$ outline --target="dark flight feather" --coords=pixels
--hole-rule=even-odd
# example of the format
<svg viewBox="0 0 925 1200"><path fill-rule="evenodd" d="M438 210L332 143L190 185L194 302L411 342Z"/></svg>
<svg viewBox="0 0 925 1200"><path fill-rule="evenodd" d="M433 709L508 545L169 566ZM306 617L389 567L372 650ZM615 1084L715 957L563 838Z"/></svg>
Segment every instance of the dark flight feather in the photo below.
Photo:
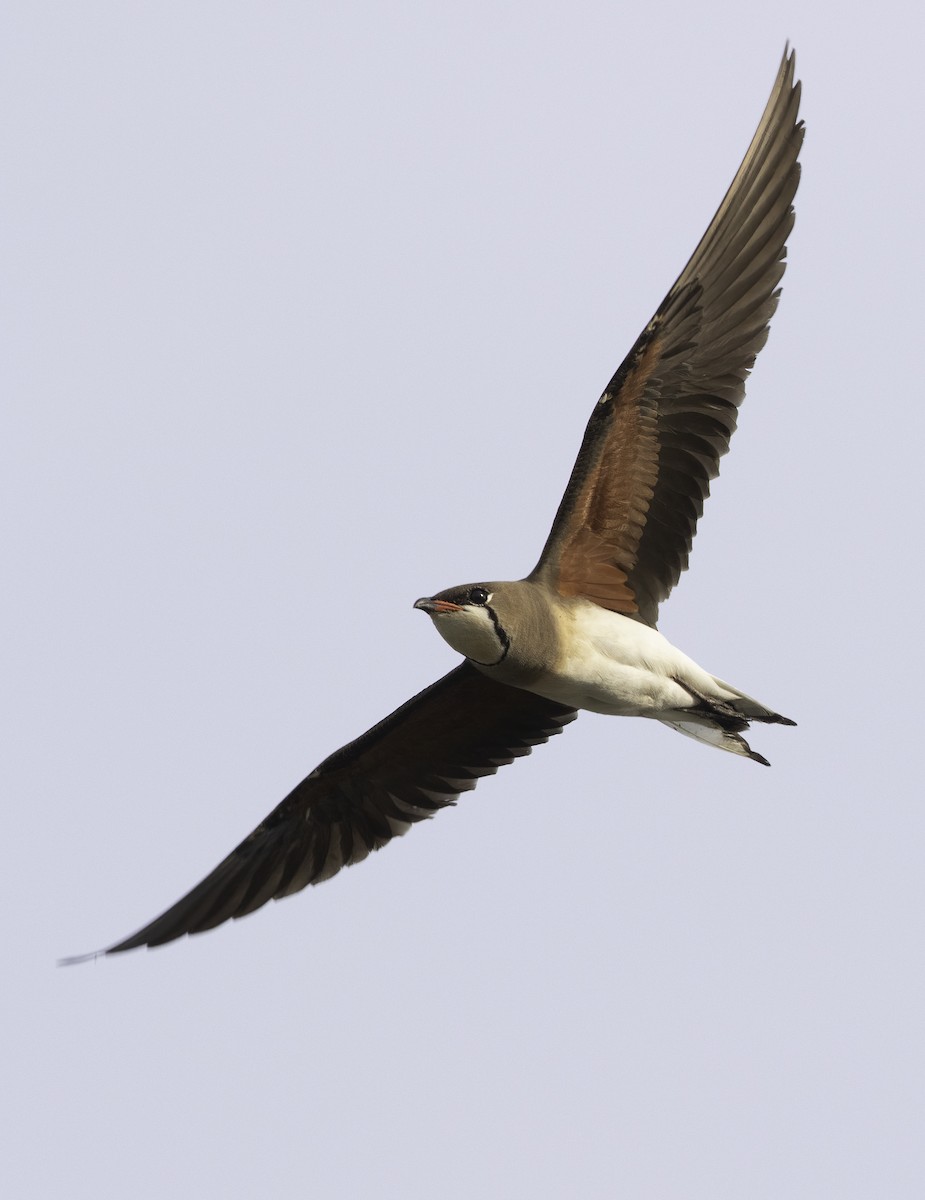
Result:
<svg viewBox="0 0 925 1200"><path fill-rule="evenodd" d="M156 946L187 934L202 932L326 879L344 867L360 861L417 822L454 803L458 795L475 787L478 780L551 738L576 717L575 709L493 681L464 662L354 741L332 754L292 791L201 883L155 920L130 937L97 954L117 953L145 945ZM61 961L71 963L99 956L92 954Z"/></svg>
<svg viewBox="0 0 925 1200"><path fill-rule="evenodd" d="M776 308L800 169L797 159L803 138L803 124L797 120L801 85L794 81L794 53L785 52L768 104L736 177L691 259L603 393L589 421L576 462L540 561L530 577L547 583L564 595L581 595L609 609L656 624L659 609L686 567L698 519L733 433L748 374L768 336L768 324Z"/></svg>

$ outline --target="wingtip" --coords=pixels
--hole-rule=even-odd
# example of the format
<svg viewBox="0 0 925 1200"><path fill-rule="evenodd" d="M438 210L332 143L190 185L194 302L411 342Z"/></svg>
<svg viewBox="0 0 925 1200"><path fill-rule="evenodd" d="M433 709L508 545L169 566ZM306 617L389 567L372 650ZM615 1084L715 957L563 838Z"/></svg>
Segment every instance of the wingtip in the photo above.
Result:
<svg viewBox="0 0 925 1200"><path fill-rule="evenodd" d="M96 960L106 955L108 950L98 950L93 952L80 955L62 957L56 960L56 966L61 967L68 967Z"/></svg>

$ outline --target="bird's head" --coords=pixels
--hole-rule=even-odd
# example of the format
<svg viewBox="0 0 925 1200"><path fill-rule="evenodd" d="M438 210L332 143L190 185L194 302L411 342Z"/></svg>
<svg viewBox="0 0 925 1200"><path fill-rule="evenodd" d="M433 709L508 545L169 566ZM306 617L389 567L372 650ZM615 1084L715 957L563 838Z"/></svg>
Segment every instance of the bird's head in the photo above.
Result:
<svg viewBox="0 0 925 1200"><path fill-rule="evenodd" d="M499 615L499 609L504 607L504 584L480 583L451 588L430 597L422 597L415 602L414 607L428 614L442 637L458 652L480 666L497 666L504 660L510 648L510 637Z"/></svg>

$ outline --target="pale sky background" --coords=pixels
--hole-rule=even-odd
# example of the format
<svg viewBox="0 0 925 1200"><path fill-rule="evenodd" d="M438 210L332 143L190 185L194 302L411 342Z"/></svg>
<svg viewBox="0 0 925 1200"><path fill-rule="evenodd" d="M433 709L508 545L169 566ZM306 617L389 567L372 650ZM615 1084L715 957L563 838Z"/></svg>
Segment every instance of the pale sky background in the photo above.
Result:
<svg viewBox="0 0 925 1200"><path fill-rule="evenodd" d="M923 19L919 5L680 3L29 3L5 4L1 29L2 223L5 833L0 1194L18 1198L485 1197L804 1200L925 1195L925 936L921 692L922 517ZM566 733L356 869L234 925L164 948L61 971L54 959L105 945L146 923L213 867L315 764L451 667L454 659L412 600L455 582L523 575L541 549L594 401L703 233L749 143L788 37L797 49L808 135L784 295L684 579L663 612L662 630L707 667L799 721L799 729L756 729L752 742L773 769L700 747L658 725L584 715Z"/></svg>

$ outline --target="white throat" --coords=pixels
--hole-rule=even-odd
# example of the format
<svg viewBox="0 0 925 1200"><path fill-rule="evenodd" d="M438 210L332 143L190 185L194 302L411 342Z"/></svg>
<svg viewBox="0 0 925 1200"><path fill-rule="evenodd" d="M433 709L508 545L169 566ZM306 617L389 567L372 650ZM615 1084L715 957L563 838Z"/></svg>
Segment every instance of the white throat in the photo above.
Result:
<svg viewBox="0 0 925 1200"><path fill-rule="evenodd" d="M432 614L432 619L437 630L453 649L478 664L488 666L497 664L503 659L507 651L507 644L496 626L491 614L486 606L467 606L456 612L444 614Z"/></svg>

